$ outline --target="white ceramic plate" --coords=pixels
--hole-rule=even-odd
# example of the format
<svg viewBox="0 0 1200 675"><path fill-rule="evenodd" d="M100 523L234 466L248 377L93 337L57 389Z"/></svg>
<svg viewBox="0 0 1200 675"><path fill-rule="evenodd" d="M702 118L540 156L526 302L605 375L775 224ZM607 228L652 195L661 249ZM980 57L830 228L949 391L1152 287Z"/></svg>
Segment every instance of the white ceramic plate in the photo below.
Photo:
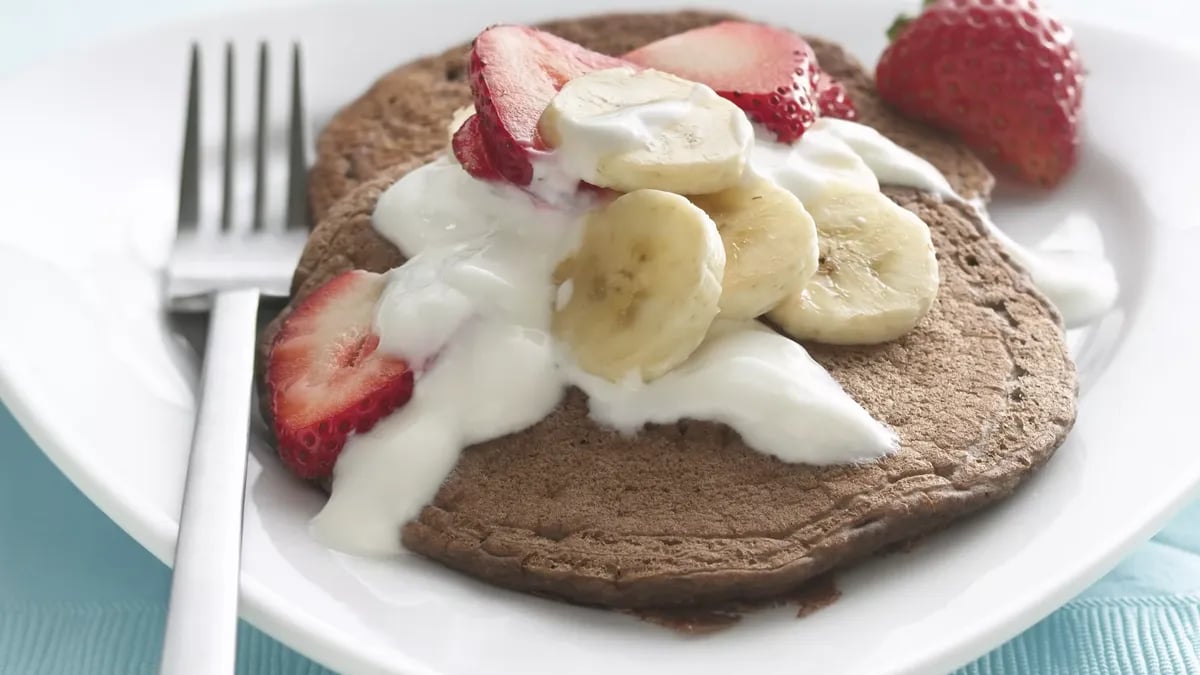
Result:
<svg viewBox="0 0 1200 675"><path fill-rule="evenodd" d="M1122 292L1118 306L1094 328L1073 335L1083 392L1078 425L1052 462L1009 502L934 538L912 553L877 560L838 577L845 596L831 607L799 622L786 611L757 613L732 630L704 638L685 638L623 616L497 590L412 556L386 561L359 560L324 550L308 537L305 524L322 503L320 495L290 479L258 443L251 461L246 516L242 611L247 619L311 657L345 672L456 673L517 669L527 673L575 673L746 672L753 666L817 673L934 673L962 664L1019 632L1085 586L1161 523L1200 483L1194 424L1200 375L1200 314L1195 310L1200 237L1195 208L1200 148L1193 112L1200 107L1196 61L1143 40L1078 24L1079 45L1089 66L1086 139L1081 168L1064 188L1044 198L1001 197L993 215L1021 239L1035 239L1068 216L1095 221L1118 271ZM468 38L494 20L529 21L562 13L560 2L526 0L502 9L478 0L449 9L446 2L409 3L409 7L321 7L246 15L178 26L73 56L0 84L0 213L0 394L43 449L101 508L159 558L170 559L191 423L194 371L158 316L158 276L172 232L187 43L198 38L213 55L226 37L248 47L265 35L282 48L295 37L306 46L310 100L318 125L390 65ZM801 11L789 0L738 0L740 10L840 40L870 63L882 48L882 30L903 3L860 0ZM641 3L572 2L575 13Z"/></svg>

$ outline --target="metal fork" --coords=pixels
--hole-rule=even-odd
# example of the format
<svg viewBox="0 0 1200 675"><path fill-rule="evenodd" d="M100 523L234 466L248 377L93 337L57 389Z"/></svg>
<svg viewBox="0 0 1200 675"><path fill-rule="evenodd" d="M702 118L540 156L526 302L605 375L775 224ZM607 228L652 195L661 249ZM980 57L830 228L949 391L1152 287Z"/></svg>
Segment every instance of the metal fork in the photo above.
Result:
<svg viewBox="0 0 1200 675"><path fill-rule="evenodd" d="M233 44L225 44L220 115L223 119L219 168L203 172L203 149L202 140L202 92L200 45L192 45L181 172L177 232L166 277L167 308L171 311L208 311L209 321L199 401L182 504L160 672L174 675L232 673L236 662L236 635L243 507L257 316L261 295L285 296L307 234L305 183L307 140L299 45L292 44L290 103L286 150L271 152L278 143L270 122L270 57L268 45L258 45L254 113L238 115L237 61ZM286 153L286 190L271 189L282 169L270 160ZM252 147L239 146L244 137L252 137Z"/></svg>

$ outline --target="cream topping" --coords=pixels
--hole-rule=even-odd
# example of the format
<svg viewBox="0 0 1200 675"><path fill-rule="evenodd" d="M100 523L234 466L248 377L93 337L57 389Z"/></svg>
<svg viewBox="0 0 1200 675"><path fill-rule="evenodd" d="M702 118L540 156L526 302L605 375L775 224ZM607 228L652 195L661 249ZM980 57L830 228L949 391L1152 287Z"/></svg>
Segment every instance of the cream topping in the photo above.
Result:
<svg viewBox="0 0 1200 675"><path fill-rule="evenodd" d="M515 187L474 180L448 157L408 173L380 196L372 221L377 230L412 258L391 273L374 321L382 348L421 365L412 400L368 432L351 437L335 467L332 497L313 523L315 536L332 547L359 553L387 553L399 550L399 529L431 499L465 447L532 426L556 408L567 386L578 386L589 395L589 414L600 423L634 434L647 423L668 423L685 417L728 423L753 448L791 462L826 464L871 460L895 450L897 437L853 400L797 343L754 322L716 321L701 347L682 365L654 382L611 382L580 371L549 332L551 312L575 291L566 284L556 288L551 280L554 267L576 247L591 197L575 191L578 179L555 160L535 162L535 197ZM752 148L749 169L778 183L804 201L836 187L876 190L881 182L908 185L951 198L955 194L936 168L866 126L823 118L795 146L783 146L760 135ZM680 111L650 105L581 133L596 147L637 141Z"/></svg>

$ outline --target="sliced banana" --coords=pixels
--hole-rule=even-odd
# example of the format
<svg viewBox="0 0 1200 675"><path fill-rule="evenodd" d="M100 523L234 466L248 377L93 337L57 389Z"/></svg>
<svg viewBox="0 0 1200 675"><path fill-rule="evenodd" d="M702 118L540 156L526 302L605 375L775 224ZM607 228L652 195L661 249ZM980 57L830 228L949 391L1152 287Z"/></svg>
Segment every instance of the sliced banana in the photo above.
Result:
<svg viewBox="0 0 1200 675"><path fill-rule="evenodd" d="M767 314L770 319L795 338L834 344L875 344L898 338L913 328L932 306L939 284L938 267L928 227L920 218L876 191L846 190L833 192L805 204L815 220L821 258L816 274L801 292L792 294Z"/></svg>
<svg viewBox="0 0 1200 675"><path fill-rule="evenodd" d="M706 213L680 195L654 190L640 190L623 195L589 216L580 247L567 264L559 265L558 272L571 287L570 298L553 314L553 332L568 344L581 369L613 381L621 381L633 374L647 382L662 375L686 359L699 346L718 311L726 255L715 225Z"/></svg>
<svg viewBox="0 0 1200 675"><path fill-rule="evenodd" d="M474 105L468 105L456 109L452 114L451 119L447 126L447 140L448 144L453 143L453 136L462 126L476 111Z"/></svg>
<svg viewBox="0 0 1200 675"><path fill-rule="evenodd" d="M754 177L742 184L714 194L694 196L690 199L713 219L723 242L726 260L719 306L721 319L750 319L760 316L792 294L802 289L816 271L818 259L817 234L813 219L795 196L768 179Z"/></svg>
<svg viewBox="0 0 1200 675"><path fill-rule="evenodd" d="M731 102L718 96L711 88L658 71L618 68L595 71L569 81L552 100L539 119L540 137L557 152L569 172L588 183L625 192L641 189L655 189L682 194L706 194L733 187L740 179L747 163L754 132L744 113Z"/></svg>

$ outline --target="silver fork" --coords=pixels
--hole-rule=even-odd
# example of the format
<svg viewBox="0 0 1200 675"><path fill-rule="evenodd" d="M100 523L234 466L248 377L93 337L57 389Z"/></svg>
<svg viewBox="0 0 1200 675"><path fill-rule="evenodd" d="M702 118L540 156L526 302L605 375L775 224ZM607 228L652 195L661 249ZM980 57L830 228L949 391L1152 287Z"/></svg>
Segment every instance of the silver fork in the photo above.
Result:
<svg viewBox="0 0 1200 675"><path fill-rule="evenodd" d="M174 675L232 673L235 667L237 614L243 506L257 315L261 295L285 296L307 234L305 183L307 136L304 114L300 46L292 44L289 121L286 144L286 191L270 190L282 168L274 166L272 148L280 142L271 132L269 100L271 66L268 45L259 43L253 114L238 115L237 61L233 44L225 45L221 105L223 121L220 168L202 172L202 91L200 46L192 46L181 173L177 233L166 277L167 308L171 311L205 311L210 313L199 401L182 504L160 672ZM253 137L252 147L238 147L242 136ZM219 211L214 201L201 196L219 196ZM244 165L252 166L252 175L238 169Z"/></svg>

